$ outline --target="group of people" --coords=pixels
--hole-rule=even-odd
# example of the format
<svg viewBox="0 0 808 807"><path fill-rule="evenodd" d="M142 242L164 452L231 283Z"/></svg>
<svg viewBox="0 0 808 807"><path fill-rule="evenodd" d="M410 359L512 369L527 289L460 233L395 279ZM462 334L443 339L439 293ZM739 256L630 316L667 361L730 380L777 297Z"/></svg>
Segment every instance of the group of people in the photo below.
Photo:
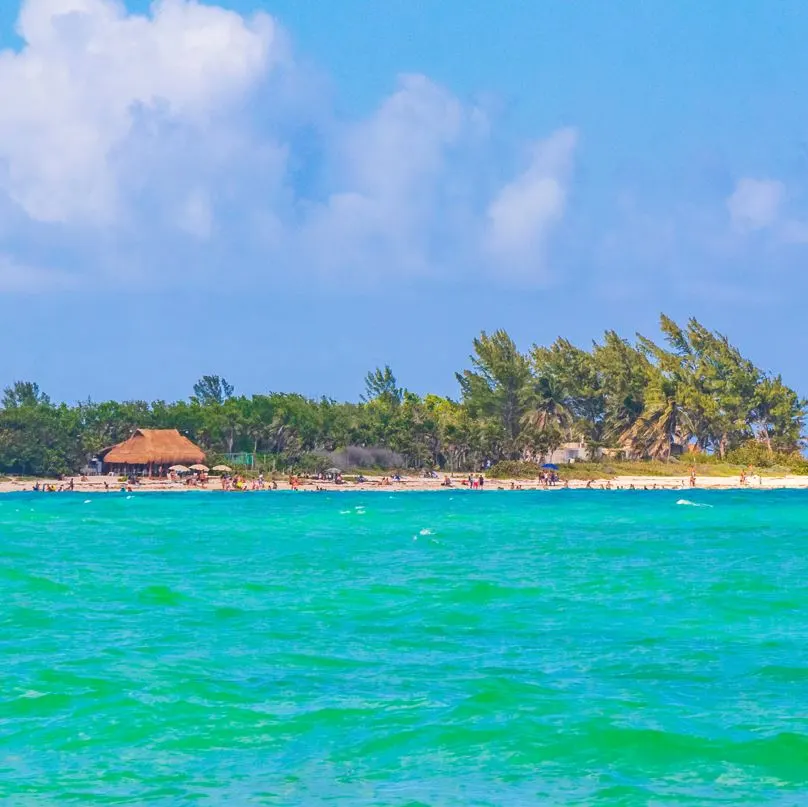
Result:
<svg viewBox="0 0 808 807"><path fill-rule="evenodd" d="M278 486L276 481L267 481L262 471L256 478L248 479L242 475L233 475L227 474L221 476L221 489L225 491L252 491L277 490ZM293 477L290 477L290 484L291 484Z"/></svg>
<svg viewBox="0 0 808 807"><path fill-rule="evenodd" d="M40 484L37 480L32 489L33 492L41 492L52 493L57 492L72 491L74 488L72 477L68 484L63 484L57 487L57 486L53 484L44 483Z"/></svg>
<svg viewBox="0 0 808 807"><path fill-rule="evenodd" d="M485 484L485 477L481 474L477 476L470 473L468 477L460 480L461 486L471 489L483 489ZM441 487L452 488L454 484L451 478L446 474L441 484Z"/></svg>
<svg viewBox="0 0 808 807"><path fill-rule="evenodd" d="M556 486L559 481L559 476L553 469L545 469L540 472L538 480L540 485L545 487Z"/></svg>

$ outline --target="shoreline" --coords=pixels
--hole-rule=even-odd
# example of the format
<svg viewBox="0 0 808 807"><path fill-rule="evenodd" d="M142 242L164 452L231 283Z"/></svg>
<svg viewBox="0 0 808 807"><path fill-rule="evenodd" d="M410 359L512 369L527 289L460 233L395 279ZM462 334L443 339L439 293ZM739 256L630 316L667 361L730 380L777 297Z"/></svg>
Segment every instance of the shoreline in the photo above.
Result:
<svg viewBox="0 0 808 807"><path fill-rule="evenodd" d="M631 476L620 476L610 479L591 480L591 484L584 480L570 480L566 487L563 482L553 486L545 486L534 480L505 479L486 480L484 487L473 492L517 490L537 490L549 492L565 490L664 490L685 492L691 490L808 490L808 476L790 475L771 477L752 475L744 486L737 477L698 477L695 486L690 486L689 477ZM403 478L401 482L382 483L380 478L369 478L366 482L337 484L321 480L300 480L299 492L453 492L470 490L456 479L451 487L443 487L441 479ZM273 490L222 491L218 479L212 479L207 486L188 486L163 480L147 480L132 488L133 492L149 493L172 492L267 493ZM105 477L92 477L83 482L74 476L74 493L119 493L124 485ZM32 492L34 484L53 485L57 490L71 479L60 480L46 479L36 480L20 480L10 479L0 482L0 494L9 493ZM277 491L292 490L287 481L279 481ZM104 489L105 481L109 487Z"/></svg>

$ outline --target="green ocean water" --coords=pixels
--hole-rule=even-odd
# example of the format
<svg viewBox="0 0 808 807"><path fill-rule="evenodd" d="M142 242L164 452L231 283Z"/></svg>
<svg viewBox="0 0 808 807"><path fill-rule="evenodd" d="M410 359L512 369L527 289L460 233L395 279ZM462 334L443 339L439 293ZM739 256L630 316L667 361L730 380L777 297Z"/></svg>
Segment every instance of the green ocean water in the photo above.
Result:
<svg viewBox="0 0 808 807"><path fill-rule="evenodd" d="M0 498L0 805L527 805L808 804L808 494L797 492L509 492L9 495Z"/></svg>

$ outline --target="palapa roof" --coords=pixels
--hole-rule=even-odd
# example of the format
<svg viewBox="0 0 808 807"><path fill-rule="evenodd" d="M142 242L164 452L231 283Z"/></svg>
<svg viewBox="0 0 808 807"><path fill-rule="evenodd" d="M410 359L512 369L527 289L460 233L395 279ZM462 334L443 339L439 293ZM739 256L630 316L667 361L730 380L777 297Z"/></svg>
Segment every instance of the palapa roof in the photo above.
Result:
<svg viewBox="0 0 808 807"><path fill-rule="evenodd" d="M189 464L201 463L206 457L201 449L175 429L156 430L150 429L137 429L131 438L109 449L103 458L105 464L122 465L173 464Z"/></svg>

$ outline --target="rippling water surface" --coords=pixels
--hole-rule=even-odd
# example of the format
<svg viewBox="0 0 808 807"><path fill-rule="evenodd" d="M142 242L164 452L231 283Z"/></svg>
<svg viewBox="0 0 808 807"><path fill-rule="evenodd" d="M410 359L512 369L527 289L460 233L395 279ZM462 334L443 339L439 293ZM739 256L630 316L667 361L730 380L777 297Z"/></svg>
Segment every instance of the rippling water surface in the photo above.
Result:
<svg viewBox="0 0 808 807"><path fill-rule="evenodd" d="M687 493L694 507L673 492L559 492L266 494L14 495L0 498L0 803L12 805L89 804L244 805L808 804L808 495L797 492Z"/></svg>

